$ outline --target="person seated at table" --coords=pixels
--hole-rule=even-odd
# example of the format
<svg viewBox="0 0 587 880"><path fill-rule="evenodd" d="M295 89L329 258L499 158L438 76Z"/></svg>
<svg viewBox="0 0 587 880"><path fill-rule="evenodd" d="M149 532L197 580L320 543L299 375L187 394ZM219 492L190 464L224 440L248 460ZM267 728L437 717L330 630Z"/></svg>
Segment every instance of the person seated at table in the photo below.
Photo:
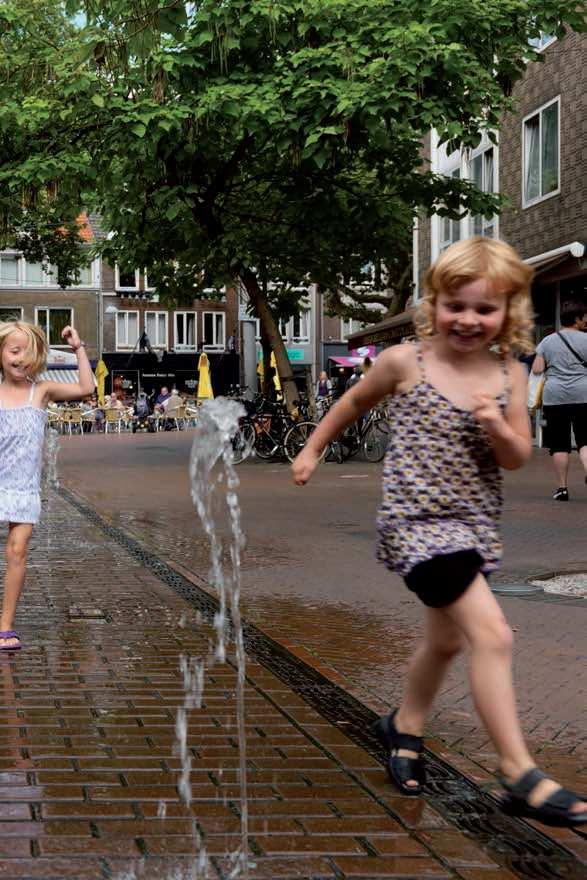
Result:
<svg viewBox="0 0 587 880"><path fill-rule="evenodd" d="M177 418L179 417L179 413L183 406L183 401L177 389L174 387L169 398L166 402L164 408L164 430L170 430L175 427ZM179 423L177 425L179 428Z"/></svg>
<svg viewBox="0 0 587 880"><path fill-rule="evenodd" d="M110 403L109 408L114 409L118 411L125 411L126 407L122 401L118 396L116 392L113 392L110 397Z"/></svg>
<svg viewBox="0 0 587 880"><path fill-rule="evenodd" d="M155 432L155 427L154 420L146 393L142 390L133 404L131 431L135 434L138 429L142 429L146 428L149 432Z"/></svg>
<svg viewBox="0 0 587 880"><path fill-rule="evenodd" d="M164 412L166 405L170 398L170 394L169 390L166 386L162 386L159 394L156 398L155 403L155 411L160 413Z"/></svg>

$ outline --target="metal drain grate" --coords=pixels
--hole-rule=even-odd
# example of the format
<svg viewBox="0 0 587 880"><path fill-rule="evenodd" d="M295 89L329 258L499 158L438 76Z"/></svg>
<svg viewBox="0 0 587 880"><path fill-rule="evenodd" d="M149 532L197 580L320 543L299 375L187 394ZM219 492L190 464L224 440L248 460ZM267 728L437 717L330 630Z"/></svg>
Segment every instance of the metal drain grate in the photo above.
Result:
<svg viewBox="0 0 587 880"><path fill-rule="evenodd" d="M455 827L467 833L490 854L495 861L526 880L585 880L584 866L572 852L524 822L504 815L495 798L480 789L457 770L425 748L429 782L424 798ZM350 739L385 765L385 754L370 728L377 716L367 707L245 620L243 624L245 647L248 654L278 677L326 719L337 726ZM212 622L218 605L211 595L178 574L158 557L120 529L108 523L91 507L81 502L68 490L58 489L58 493L89 520L149 569L183 598L199 610L208 622ZM339 766L398 822L403 823L393 810L347 768ZM294 720L289 719L332 760L337 761L320 742ZM251 685L261 692L260 688L251 680Z"/></svg>
<svg viewBox="0 0 587 880"><path fill-rule="evenodd" d="M103 623L111 621L109 617L102 609L91 606L83 606L73 605L68 607L68 617L71 622L88 622Z"/></svg>

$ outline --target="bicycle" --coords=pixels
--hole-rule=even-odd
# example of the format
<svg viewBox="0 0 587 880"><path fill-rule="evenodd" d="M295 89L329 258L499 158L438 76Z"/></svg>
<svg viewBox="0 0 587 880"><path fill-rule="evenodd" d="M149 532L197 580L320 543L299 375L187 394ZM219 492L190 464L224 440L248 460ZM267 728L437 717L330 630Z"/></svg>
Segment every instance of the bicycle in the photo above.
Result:
<svg viewBox="0 0 587 880"><path fill-rule="evenodd" d="M361 450L367 461L374 463L381 461L385 455L390 441L390 429L384 409L380 407L374 407L365 419L350 426L338 437L336 442L340 444L343 461L355 455Z"/></svg>
<svg viewBox="0 0 587 880"><path fill-rule="evenodd" d="M307 420L295 421L282 404L263 401L262 411L251 413L242 419L239 428L232 441L234 462L239 464L254 451L259 458L268 460L277 456L283 456L291 463L304 446L316 426L314 422Z"/></svg>

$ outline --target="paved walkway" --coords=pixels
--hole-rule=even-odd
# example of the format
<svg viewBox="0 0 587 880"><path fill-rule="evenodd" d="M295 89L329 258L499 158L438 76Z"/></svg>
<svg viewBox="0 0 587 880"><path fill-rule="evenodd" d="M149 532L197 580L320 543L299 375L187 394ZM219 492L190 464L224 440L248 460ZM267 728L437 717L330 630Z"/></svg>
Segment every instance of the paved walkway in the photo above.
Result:
<svg viewBox="0 0 587 880"><path fill-rule="evenodd" d="M287 466L273 463L250 463L239 468L240 492L247 543L243 566L243 605L246 616L276 640L314 666L377 713L385 711L399 700L407 659L421 635L421 608L399 581L376 564L373 557L373 511L379 496L379 467L356 461L345 466L327 465L319 469L311 485L301 492L292 485ZM188 492L186 470L192 433L150 436L77 438L62 441L61 471L67 483L108 516L165 559L182 562L186 576L208 571L208 548L197 527ZM515 667L523 729L542 767L576 790L587 791L586 710L587 666L584 662L586 599L552 603L503 598L502 603L515 632ZM551 465L544 451L538 451L524 470L506 473L504 524L506 556L500 580L516 580L555 571L585 569L585 522L587 495L575 456L572 463L573 495L568 506L550 501ZM464 662L458 662L447 679L426 732L433 737L438 751L475 781L487 781L498 761L472 707ZM551 834L583 858L587 855L587 841L575 832L552 830Z"/></svg>
<svg viewBox="0 0 587 880"><path fill-rule="evenodd" d="M189 810L177 799L177 776L180 764L175 743L175 715L184 698L179 662L182 654L209 658L212 629L195 609L120 544L106 536L65 499L50 493L45 521L35 530L28 581L18 620L25 650L0 656L3 720L0 730L0 878L77 878L229 878L231 853L239 848L241 822L233 665L207 664L202 708L189 710L188 746L192 756L193 804ZM379 761L343 734L267 668L249 658L246 696L251 878L421 878L475 880L508 880L531 873L513 873L500 865L474 837L459 831L429 802L398 797L389 786ZM470 814L479 807L475 798L467 802ZM452 800L463 796L455 789Z"/></svg>

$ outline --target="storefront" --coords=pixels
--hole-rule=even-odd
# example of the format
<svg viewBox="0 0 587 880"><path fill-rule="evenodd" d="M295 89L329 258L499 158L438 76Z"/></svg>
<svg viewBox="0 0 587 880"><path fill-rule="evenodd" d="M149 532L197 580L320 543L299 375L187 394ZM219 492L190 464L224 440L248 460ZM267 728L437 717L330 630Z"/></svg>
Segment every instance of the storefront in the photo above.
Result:
<svg viewBox="0 0 587 880"><path fill-rule="evenodd" d="M117 391L126 396L135 396L140 390L150 394L165 385L170 389L174 388L190 397L197 397L199 353L187 354L163 353L160 361L156 355L142 352L130 353L104 353L103 358L109 372L106 382L106 392ZM211 380L215 396L225 394L231 386L239 383L239 356L234 352L218 353L206 352L210 363Z"/></svg>

